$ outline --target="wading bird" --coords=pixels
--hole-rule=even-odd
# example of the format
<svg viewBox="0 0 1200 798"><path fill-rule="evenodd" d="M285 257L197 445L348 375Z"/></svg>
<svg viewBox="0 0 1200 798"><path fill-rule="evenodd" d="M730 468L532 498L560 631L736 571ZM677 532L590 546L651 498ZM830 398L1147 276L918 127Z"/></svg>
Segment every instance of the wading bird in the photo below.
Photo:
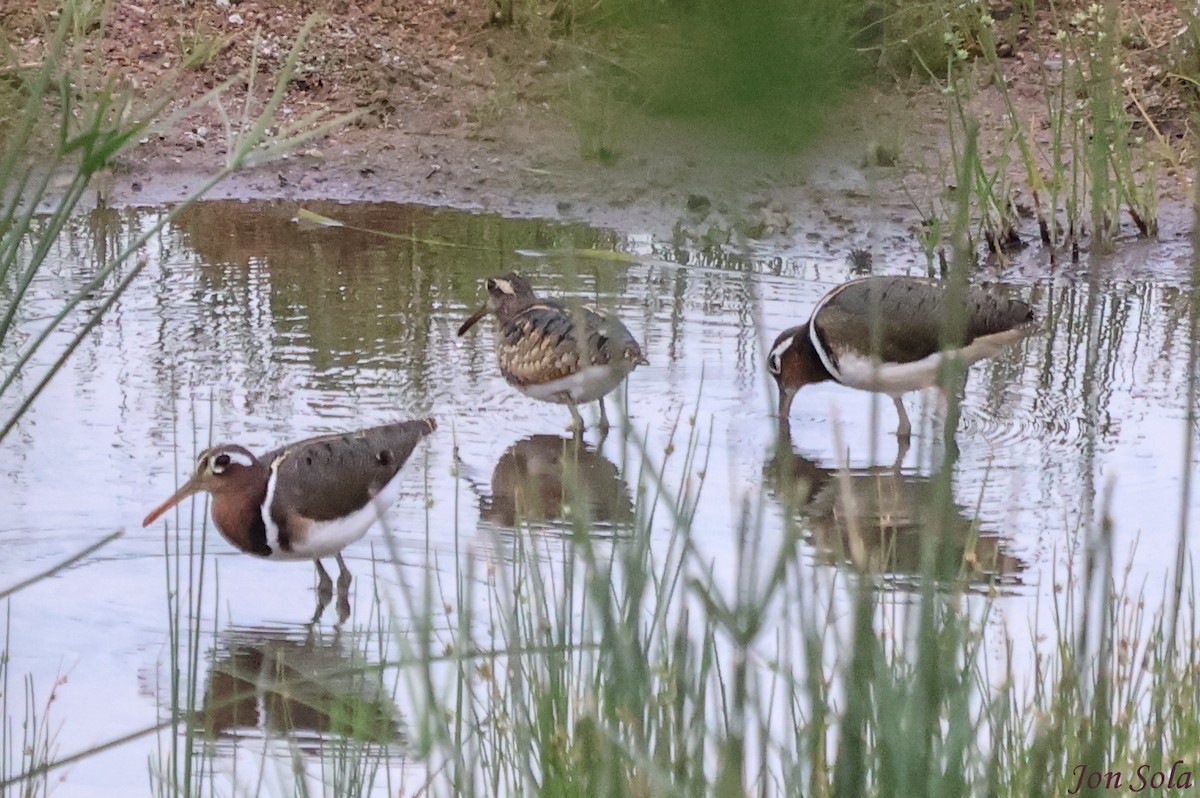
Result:
<svg viewBox="0 0 1200 798"><path fill-rule="evenodd" d="M964 306L955 311L942 284L925 278L874 276L853 280L833 289L820 300L806 323L786 330L777 337L768 356L768 369L778 385L780 421L786 422L794 396L803 386L829 380L857 389L891 395L899 416L898 437L909 438L912 429L900 395L936 384L940 368L947 358L958 358L965 366L995 355L1033 331L1033 309L1023 301L1001 297L979 288L967 288ZM951 340L943 341L943 317L954 312L965 312L965 322Z"/></svg>
<svg viewBox="0 0 1200 798"><path fill-rule="evenodd" d="M318 615L332 593L332 581L319 559L334 556L339 566L339 597L347 593L351 577L341 554L343 548L360 539L397 498L400 487L399 472L420 441L437 428L433 418L390 424L348 433L324 435L288 444L259 458L238 444L223 444L200 453L193 476L143 520L146 527L186 497L205 490L212 494L212 517L222 536L241 551L271 560L313 560L319 577L318 595L323 599Z"/></svg>
<svg viewBox="0 0 1200 798"><path fill-rule="evenodd" d="M617 387L636 366L648 364L638 343L619 319L602 315L557 299L540 299L526 279L514 271L484 281L488 296L482 306L461 325L457 335L462 336L489 311L496 318L496 354L501 373L509 384L531 398L567 405L572 415L572 429L580 433L584 427L577 405L593 401L600 401L600 428L605 431L609 427L603 397Z"/></svg>

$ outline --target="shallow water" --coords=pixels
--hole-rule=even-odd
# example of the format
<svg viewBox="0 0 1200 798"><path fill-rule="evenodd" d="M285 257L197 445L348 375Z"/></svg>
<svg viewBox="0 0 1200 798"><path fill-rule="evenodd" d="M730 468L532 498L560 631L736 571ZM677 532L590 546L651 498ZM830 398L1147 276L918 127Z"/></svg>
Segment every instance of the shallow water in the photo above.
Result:
<svg viewBox="0 0 1200 798"><path fill-rule="evenodd" d="M388 516L398 566L377 529L345 552L355 578L353 624L370 622L372 582L387 596L407 568L435 562L449 573L468 547L502 553L513 519L515 473L554 473L567 410L525 398L504 384L494 365L489 323L459 339L455 330L481 299L480 279L516 267L549 293L570 295L621 316L650 359L628 379L626 405L633 429L669 484L701 487L696 534L726 582L742 503L765 499L776 535L794 510L807 518L806 556L814 568L846 568L855 545L865 545L883 584L903 591L913 580L916 537L907 518L920 515L943 443L929 396L909 395L917 435L898 475L890 466L896 452L892 403L827 384L806 388L793 405L790 451L776 452L764 348L778 331L802 321L823 292L853 275L849 263L766 249L733 259L659 246L633 235L399 205L307 205L356 227L392 231L404 237L296 224L291 203L211 202L193 207L145 249L146 269L82 346L20 426L3 444L0 587L35 574L117 528L126 535L83 562L13 597L7 640L13 674L30 673L40 702L60 678L53 706L61 755L152 725L163 716L168 652L167 565L161 524L142 530L139 520L185 477L194 453L211 442L236 441L258 452L308 435L433 415L441 428L410 460L402 496ZM1114 521L1118 567L1131 563L1135 583L1159 581L1172 561L1181 512L1200 513L1200 495L1183 496L1186 408L1189 251L1179 245L1129 245L1116 257L1053 273L1034 264L979 275L997 291L1025 298L1045 322L1040 333L970 373L957 439L961 456L952 482L957 521L944 534L965 540L975 529L974 582L1000 584L999 616L1027 631L1104 505ZM265 563L235 553L215 535L207 542L219 592L207 596L202 647L260 662L272 657L335 658L344 651L312 642L304 626L313 612L313 576L308 565ZM162 209L99 211L76 220L33 289L15 340L32 335L103 258L157 219ZM601 443L592 428L586 457L593 516L614 531L639 510L637 447L616 430ZM155 738L143 737L62 771L71 796L144 792ZM868 512L893 518L902 531L864 542L848 539L828 488L844 456L855 490L879 500ZM789 506L789 488L800 477L813 484L813 495L801 510ZM923 273L921 263L877 261L876 273ZM555 535L554 486L549 484L542 528ZM706 465L686 464L686 441L694 434ZM402 721L378 709L392 740L402 736ZM184 529L204 505L188 501L178 511ZM671 528L657 515L654 542L666 547ZM271 726L265 710L234 737ZM591 255L586 250L632 253L629 261Z"/></svg>

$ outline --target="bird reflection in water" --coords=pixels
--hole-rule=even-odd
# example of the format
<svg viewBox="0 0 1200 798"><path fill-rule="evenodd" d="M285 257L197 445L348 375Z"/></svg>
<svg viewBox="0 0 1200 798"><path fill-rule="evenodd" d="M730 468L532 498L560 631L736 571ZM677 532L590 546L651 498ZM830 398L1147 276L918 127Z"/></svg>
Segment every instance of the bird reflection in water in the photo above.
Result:
<svg viewBox="0 0 1200 798"><path fill-rule="evenodd" d="M334 736L380 745L405 742L398 711L377 665L368 661L360 646L347 645L345 632L322 637L318 629L302 633L285 629L236 628L219 635L206 685L202 712L203 726L209 737L230 739L276 736L302 741L310 739L314 750L324 738Z"/></svg>
<svg viewBox="0 0 1200 798"><path fill-rule="evenodd" d="M1017 585L1026 564L1007 550L1008 542L1001 534L983 530L963 505L939 497L936 478L902 472L903 447L894 465L842 470L825 466L793 449L788 438L782 437L775 456L764 465L764 476L770 490L798 520L820 561L829 564L848 564L865 573L886 575L897 585L931 572L938 581L961 581L968 584ZM932 555L932 569L923 562L927 548Z"/></svg>
<svg viewBox="0 0 1200 798"><path fill-rule="evenodd" d="M535 435L515 443L504 452L493 470L490 495L481 500L481 518L498 526L513 528L524 522L586 521L593 523L620 525L629 522L635 514L627 487L616 465L581 441L573 438L550 435Z"/></svg>

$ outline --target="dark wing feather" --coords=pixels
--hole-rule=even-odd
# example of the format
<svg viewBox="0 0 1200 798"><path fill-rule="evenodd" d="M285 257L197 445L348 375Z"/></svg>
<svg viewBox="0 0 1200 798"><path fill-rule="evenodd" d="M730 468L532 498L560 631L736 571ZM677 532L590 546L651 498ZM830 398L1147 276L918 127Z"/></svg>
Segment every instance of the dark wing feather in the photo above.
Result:
<svg viewBox="0 0 1200 798"><path fill-rule="evenodd" d="M1024 301L1002 297L977 288L971 288L968 292L967 303L969 311L967 334L967 343L981 336L1004 332L1031 324L1034 320L1034 312L1031 306Z"/></svg>
<svg viewBox="0 0 1200 798"><path fill-rule="evenodd" d="M942 319L949 307L946 291L941 284L924 279L903 277L881 277L852 282L840 289L818 313L814 321L823 340L842 341L860 341L867 351L875 350L884 362L903 363L917 361L943 349L941 338ZM1000 297L978 288L970 287L966 295L967 326L959 340L951 342L949 348L966 345L978 337L1007 331L1025 325L1033 319L1032 309L1025 302Z"/></svg>
<svg viewBox="0 0 1200 798"><path fill-rule="evenodd" d="M536 385L569 376L588 366L603 365L626 359L643 362L640 348L620 320L601 316L583 307L570 307L558 300L546 300L530 306L503 323L498 331L497 355L501 371L508 382L516 386Z"/></svg>
<svg viewBox="0 0 1200 798"><path fill-rule="evenodd" d="M280 458L276 492L271 509L272 516L283 529L286 514L280 509L287 506L293 515L316 521L326 521L344 516L362 507L387 485L405 463L421 439L437 428L433 418L381 426L350 433L329 435L308 439L282 448L265 456L263 462L274 463Z"/></svg>

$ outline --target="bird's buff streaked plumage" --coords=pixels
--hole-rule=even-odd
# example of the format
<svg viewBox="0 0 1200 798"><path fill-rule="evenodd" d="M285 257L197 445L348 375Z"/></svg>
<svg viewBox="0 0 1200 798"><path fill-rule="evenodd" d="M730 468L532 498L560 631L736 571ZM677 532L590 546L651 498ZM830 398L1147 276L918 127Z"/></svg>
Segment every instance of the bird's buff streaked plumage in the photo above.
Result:
<svg viewBox="0 0 1200 798"><path fill-rule="evenodd" d="M496 319L496 355L501 374L509 384L532 398L568 405L578 422L577 404L600 400L604 424L603 397L617 387L636 367L647 363L639 344L617 318L602 316L582 306L560 300L539 298L525 278L514 272L485 280L488 297L484 304L462 324L458 332L463 335L486 314L491 313Z"/></svg>

